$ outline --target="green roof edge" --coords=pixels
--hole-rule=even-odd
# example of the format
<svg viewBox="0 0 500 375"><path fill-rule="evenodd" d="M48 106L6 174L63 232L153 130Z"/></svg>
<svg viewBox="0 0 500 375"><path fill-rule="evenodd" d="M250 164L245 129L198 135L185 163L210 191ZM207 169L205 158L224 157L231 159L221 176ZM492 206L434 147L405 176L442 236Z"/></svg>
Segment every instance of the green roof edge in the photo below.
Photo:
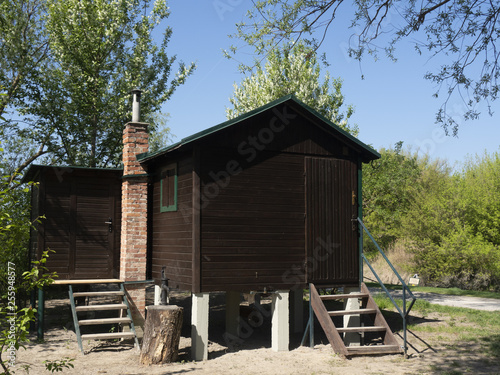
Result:
<svg viewBox="0 0 500 375"><path fill-rule="evenodd" d="M291 100L298 105L330 126L377 158L382 157L378 152L332 122L315 110L298 99L293 94L289 94L232 119L226 121L219 124L203 130L192 135L184 138L180 141L156 151L143 153L137 155L137 160L141 162L145 162L169 151L221 130L265 111L275 106Z"/></svg>
<svg viewBox="0 0 500 375"><path fill-rule="evenodd" d="M44 168L48 169L52 168L57 169L73 169L88 170L105 171L103 170L110 171L123 171L123 167L95 167L77 166L67 165L69 166L59 165L51 165L31 164L27 169L22 179L21 178L21 183L29 182L29 179L33 177L37 170Z"/></svg>

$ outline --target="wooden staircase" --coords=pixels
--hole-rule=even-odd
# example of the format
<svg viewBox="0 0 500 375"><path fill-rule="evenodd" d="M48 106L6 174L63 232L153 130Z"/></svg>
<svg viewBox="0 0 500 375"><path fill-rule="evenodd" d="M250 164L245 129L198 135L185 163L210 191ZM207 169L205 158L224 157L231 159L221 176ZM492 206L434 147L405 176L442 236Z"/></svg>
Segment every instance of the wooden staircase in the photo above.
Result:
<svg viewBox="0 0 500 375"><path fill-rule="evenodd" d="M73 319L79 347L83 354L82 340L134 339L135 347L139 349L139 344L124 287L123 282L119 280L79 280L69 284L69 295ZM107 288L115 284L116 290L73 292L73 285L76 284L81 285L106 284ZM81 334L81 326L99 326L100 333L91 333ZM122 330L118 332L110 332L110 327L117 327L122 329L124 325L130 326L130 331L126 332ZM110 317L96 318L88 315L96 315L96 313L102 315L116 315L116 317ZM77 306L75 299L84 299L86 304Z"/></svg>
<svg viewBox="0 0 500 375"><path fill-rule="evenodd" d="M311 306L332 347L336 353L345 357L360 355L402 354L403 351L371 295L366 285L362 283L360 293L356 294L320 295L319 294L314 284L310 284L311 294ZM356 297L359 301L359 309L328 311L325 305L325 301L351 299ZM360 315L361 326L355 327L341 327L339 323L337 327L331 318L348 315ZM362 336L369 335L375 337L375 339L365 340L364 345L358 346L346 346L341 334L358 333Z"/></svg>

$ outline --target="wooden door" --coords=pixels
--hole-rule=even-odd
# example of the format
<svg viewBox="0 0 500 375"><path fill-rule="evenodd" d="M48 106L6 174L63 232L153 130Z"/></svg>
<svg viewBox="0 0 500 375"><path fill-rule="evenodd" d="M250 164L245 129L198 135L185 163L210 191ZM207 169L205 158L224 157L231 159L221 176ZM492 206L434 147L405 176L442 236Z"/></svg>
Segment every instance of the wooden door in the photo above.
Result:
<svg viewBox="0 0 500 375"><path fill-rule="evenodd" d="M359 261L357 228L351 220L357 216L357 164L349 160L308 157L305 160L306 208L306 279L308 283L333 286L352 285L359 282Z"/></svg>
<svg viewBox="0 0 500 375"><path fill-rule="evenodd" d="M115 185L111 183L104 183L100 180L75 179L76 186L74 190L73 204L75 208L74 227L71 234L74 248L73 267L70 278L81 279L113 278L118 276L114 270L115 247L120 245L115 243L115 232L119 228L118 221L115 215L116 196L115 191Z"/></svg>

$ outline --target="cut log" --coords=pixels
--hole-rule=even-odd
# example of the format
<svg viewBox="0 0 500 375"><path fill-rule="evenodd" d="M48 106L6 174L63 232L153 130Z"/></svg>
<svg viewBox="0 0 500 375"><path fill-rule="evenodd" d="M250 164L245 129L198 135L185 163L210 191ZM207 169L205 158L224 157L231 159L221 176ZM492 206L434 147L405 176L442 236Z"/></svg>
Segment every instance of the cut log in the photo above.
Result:
<svg viewBox="0 0 500 375"><path fill-rule="evenodd" d="M145 365L171 363L177 360L181 329L183 320L183 308L173 305L158 305L147 307L147 316L144 328L144 332L141 352L140 357L140 363Z"/></svg>

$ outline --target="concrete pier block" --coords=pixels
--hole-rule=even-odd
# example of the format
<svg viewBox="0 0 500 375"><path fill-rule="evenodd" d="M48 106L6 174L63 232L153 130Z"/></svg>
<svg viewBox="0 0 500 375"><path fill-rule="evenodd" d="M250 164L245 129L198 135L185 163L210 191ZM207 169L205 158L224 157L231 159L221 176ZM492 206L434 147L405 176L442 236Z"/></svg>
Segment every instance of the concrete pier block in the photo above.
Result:
<svg viewBox="0 0 500 375"><path fill-rule="evenodd" d="M288 351L289 349L289 291L278 291L273 293L272 300L272 350L275 351Z"/></svg>
<svg viewBox="0 0 500 375"><path fill-rule="evenodd" d="M208 360L208 333L209 311L209 293L192 293L192 340L191 349L192 359L196 361Z"/></svg>
<svg viewBox="0 0 500 375"><path fill-rule="evenodd" d="M357 296L360 293L359 288L344 288L344 294L352 294L353 298L347 299L345 303L345 310L356 310L360 309L359 300ZM351 332L349 333L344 333L344 343L346 347L353 346L361 346L361 335L357 332ZM361 321L359 313L358 315L348 315L344 316L344 328L351 327L359 327Z"/></svg>

